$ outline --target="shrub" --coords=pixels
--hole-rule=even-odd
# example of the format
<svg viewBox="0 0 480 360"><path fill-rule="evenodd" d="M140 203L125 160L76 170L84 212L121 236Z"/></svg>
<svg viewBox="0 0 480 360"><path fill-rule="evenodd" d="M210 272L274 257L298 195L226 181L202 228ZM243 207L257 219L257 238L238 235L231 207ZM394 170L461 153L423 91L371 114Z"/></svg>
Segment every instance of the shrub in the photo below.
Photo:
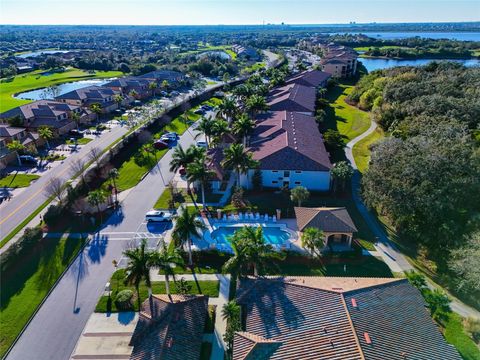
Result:
<svg viewBox="0 0 480 360"><path fill-rule="evenodd" d="M133 309L133 305L132 301L133 297L133 291L131 290L122 290L116 295L115 300L115 304L118 310L131 310Z"/></svg>
<svg viewBox="0 0 480 360"><path fill-rule="evenodd" d="M480 344L480 320L478 319L472 318L470 317L465 320L465 328L472 338L477 344Z"/></svg>
<svg viewBox="0 0 480 360"><path fill-rule="evenodd" d="M61 217L64 210L62 206L56 205L50 205L47 210L43 217L43 219L48 226L55 225L60 218Z"/></svg>
<svg viewBox="0 0 480 360"><path fill-rule="evenodd" d="M344 144L343 138L341 134L336 130L328 129L324 134L324 138L325 142L329 148L333 149L342 148Z"/></svg>
<svg viewBox="0 0 480 360"><path fill-rule="evenodd" d="M8 270L10 266L16 262L20 258L21 258L42 239L43 233L39 226L32 228L26 228L23 235L19 240L15 242L4 252L0 258L0 271L4 272Z"/></svg>

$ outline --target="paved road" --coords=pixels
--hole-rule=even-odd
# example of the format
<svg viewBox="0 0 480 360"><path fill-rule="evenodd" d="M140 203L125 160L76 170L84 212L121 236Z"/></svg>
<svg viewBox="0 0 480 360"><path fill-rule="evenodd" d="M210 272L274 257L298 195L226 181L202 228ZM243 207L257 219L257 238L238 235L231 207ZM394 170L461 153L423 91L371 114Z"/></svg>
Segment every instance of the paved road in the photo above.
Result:
<svg viewBox="0 0 480 360"><path fill-rule="evenodd" d="M122 252L129 243L134 233L144 229L143 221L145 213L151 208L174 174L168 171L172 151L168 151L158 164L136 187L131 190L122 202L122 211L111 216L103 228L76 259L59 282L38 312L8 356L7 360L37 360L41 359L56 360L65 360L69 358L82 331L89 317L94 310L97 301L113 271L112 260L121 258ZM195 142L192 132L188 131L180 138L179 143L185 147Z"/></svg>
<svg viewBox="0 0 480 360"><path fill-rule="evenodd" d="M375 121L371 121L371 124L368 130L352 140L346 145L345 152L347 158L355 170L352 180L352 195L356 206L375 235L378 239L378 243L375 246L377 250L391 270L395 272L402 272L414 270L413 266L409 262L396 246L392 243L374 215L372 215L363 202L360 192L361 186L360 182L361 176L356 165L352 150L355 144L375 131L377 125ZM464 317L474 317L480 320L480 312L450 295L451 301L451 310ZM440 287L427 279L428 286L432 289Z"/></svg>
<svg viewBox="0 0 480 360"><path fill-rule="evenodd" d="M74 160L80 158L88 162L88 155L91 148L97 147L103 150L116 140L128 132L126 127L116 126L109 131L105 132L96 139L81 147L79 151L67 157L62 164L57 166L51 170L46 171L41 177L26 189L14 197L10 201L0 204L0 239L6 236L27 217L45 202L47 198L45 192L45 188L49 182L54 176L66 181L71 178L72 174L70 166Z"/></svg>

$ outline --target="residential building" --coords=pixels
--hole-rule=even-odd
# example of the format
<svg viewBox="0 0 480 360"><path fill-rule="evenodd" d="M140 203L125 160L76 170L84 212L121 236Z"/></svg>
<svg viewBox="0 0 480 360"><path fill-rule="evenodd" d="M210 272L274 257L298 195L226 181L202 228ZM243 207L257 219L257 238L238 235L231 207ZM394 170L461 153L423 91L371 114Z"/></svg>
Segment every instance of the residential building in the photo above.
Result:
<svg viewBox="0 0 480 360"><path fill-rule="evenodd" d="M43 142L39 137L37 133L27 131L27 129L22 127L15 127L4 124L0 124L0 160L1 168L12 162L16 160L16 154L8 149L7 145L13 141L18 141L28 149L34 151L39 144L40 146Z"/></svg>
<svg viewBox="0 0 480 360"><path fill-rule="evenodd" d="M248 150L259 163L259 167L262 177L262 186L269 188L293 188L299 186L303 186L310 190L327 191L330 187L330 172L332 165L324 145L322 136L313 117L302 113L289 111L272 111L257 117L255 128L250 138ZM241 177L241 185L247 188L252 186L251 182L255 169L250 169L247 174Z"/></svg>
<svg viewBox="0 0 480 360"><path fill-rule="evenodd" d="M358 65L358 54L353 49L343 46L339 46L334 44L331 44L321 47L325 54L321 61L321 66L323 71L328 73L337 78L346 78L354 76L356 74Z"/></svg>
<svg viewBox="0 0 480 360"><path fill-rule="evenodd" d="M240 44L234 44L232 47L232 51L237 54L237 57L243 58L247 60L249 60L256 61L261 59L261 58L257 50L251 47L239 45Z"/></svg>
<svg viewBox="0 0 480 360"><path fill-rule="evenodd" d="M139 319L129 345L134 347L130 357L131 360L149 360L153 359L172 360L199 359L208 307L208 297L203 295L152 295L152 308L150 304L150 299L145 300L139 315Z"/></svg>
<svg viewBox="0 0 480 360"><path fill-rule="evenodd" d="M167 81L170 87L176 88L180 86L184 82L186 78L184 74L176 71L168 70L157 70L138 76L141 78L157 82L157 91L160 91L162 86L163 81Z"/></svg>
<svg viewBox="0 0 480 360"><path fill-rule="evenodd" d="M308 115L313 115L315 111L316 92L315 88L292 83L273 90L267 100L270 111L284 111L297 112Z"/></svg>
<svg viewBox="0 0 480 360"><path fill-rule="evenodd" d="M448 344L432 319L420 292L405 279L385 278L311 277L298 277L270 278L249 278L241 280L237 293L237 302L241 307L241 316L245 331L235 333L233 347L233 360L283 359L366 360L408 359L417 360L460 360L461 356L453 346Z"/></svg>
<svg viewBox="0 0 480 360"><path fill-rule="evenodd" d="M346 208L342 207L319 207L315 208L299 207L294 207L295 215L299 231L302 232L307 228L313 227L322 230L324 237L324 241L325 249L329 248L333 250L343 250L350 249L352 244L353 236L357 229Z"/></svg>
<svg viewBox="0 0 480 360"><path fill-rule="evenodd" d="M65 93L55 98L57 100L71 105L89 108L93 104L99 104L103 113L109 113L117 109L120 106L114 100L114 96L119 93L119 92L107 87L97 86L90 86L88 87L82 88Z"/></svg>
<svg viewBox="0 0 480 360"><path fill-rule="evenodd" d="M125 99L122 105L128 105L136 99L144 99L150 97L152 94L152 90L149 89L149 85L151 82L149 80L137 77L124 77L122 78L115 79L103 85L102 86L113 90L120 93ZM130 95L135 92L135 96Z"/></svg>
<svg viewBox="0 0 480 360"><path fill-rule="evenodd" d="M79 115L83 122L90 115L77 105L50 100L40 100L17 107L0 114L0 122L7 124L9 119L17 117L23 121L23 126L29 130L38 128L44 126L50 127L57 136L62 135L75 128L76 124L72 119L72 114L75 113Z"/></svg>

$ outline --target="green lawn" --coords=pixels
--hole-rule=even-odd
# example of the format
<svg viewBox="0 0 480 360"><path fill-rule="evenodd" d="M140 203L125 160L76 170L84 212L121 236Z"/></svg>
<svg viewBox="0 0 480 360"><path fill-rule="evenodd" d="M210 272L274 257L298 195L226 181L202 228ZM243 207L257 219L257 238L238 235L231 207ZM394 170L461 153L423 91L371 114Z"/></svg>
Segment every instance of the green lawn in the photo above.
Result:
<svg viewBox="0 0 480 360"><path fill-rule="evenodd" d="M356 237L360 242L363 247L369 250L374 250L373 243L376 239L356 207L349 193L336 195L321 193L311 192L309 199L302 204L302 206L311 207L331 206L346 207L350 215L358 230ZM273 215L276 208L282 210L282 217L293 218L294 214L293 208L295 204L290 199L288 193L277 193L273 191L265 191L259 192L252 192L246 193L245 197L248 205L246 209L235 209L231 204L224 207L224 211L241 211L250 210Z"/></svg>
<svg viewBox="0 0 480 360"><path fill-rule="evenodd" d="M361 173L365 172L367 170L371 152L370 147L385 136L383 130L378 126L375 131L371 134L360 141L354 146L352 150L355 161L358 168Z"/></svg>
<svg viewBox="0 0 480 360"><path fill-rule="evenodd" d="M175 203L175 207L178 208L182 203L189 202L193 202L193 201L201 203L202 199L201 192L193 193L192 197L188 195L185 189L182 189L181 193L181 197L179 196L180 201ZM169 209L170 192L167 188L160 196L155 203L154 208L159 209ZM209 191L205 191L205 199L207 203L218 203L223 195L221 194L215 194Z"/></svg>
<svg viewBox="0 0 480 360"><path fill-rule="evenodd" d="M68 145L74 145L75 143L79 145L83 145L87 144L93 140L92 138L83 137L81 138L76 139L76 142L69 139L64 142Z"/></svg>
<svg viewBox="0 0 480 360"><path fill-rule="evenodd" d="M463 320L458 314L454 313L450 313L447 321L445 325L444 335L448 343L453 344L460 353L463 359L468 360L476 360L480 359L480 349L475 343L465 332L463 325Z"/></svg>
<svg viewBox="0 0 480 360"><path fill-rule="evenodd" d="M2 273L2 280L0 284L1 293L0 320L0 356L2 356L20 332L55 282L69 264L75 257L83 245L84 240L69 238L45 238L25 257L18 264L15 268L6 273Z"/></svg>
<svg viewBox="0 0 480 360"><path fill-rule="evenodd" d="M32 181L36 180L41 177L39 175L29 174L21 174L18 173L14 174L10 174L5 177L0 179L0 187L19 188L24 187L28 187Z"/></svg>
<svg viewBox="0 0 480 360"><path fill-rule="evenodd" d="M112 287L111 304L109 306L109 296L101 296L95 310L97 312L108 312L109 308L111 312L118 312L114 301L116 294L120 291L127 289L133 290L136 297L136 292L134 287L129 285L125 285L123 281L125 274L125 269L120 269L113 274L110 282ZM195 281L186 281L191 287L190 294L203 294L212 297L218 297L219 293L219 281L198 281L199 290ZM153 294L165 294L165 282L153 282L152 285ZM140 298L142 302L148 298L148 289L143 282L140 287ZM177 294L176 283L171 278L170 289L172 294ZM138 304L135 298L134 303L135 311L138 311ZM177 281L181 278L177 277Z"/></svg>
<svg viewBox="0 0 480 360"><path fill-rule="evenodd" d="M393 46L381 46L376 48L383 49L411 49L408 47L399 46L395 46L391 45ZM355 47L354 50L357 51L368 51L371 49L375 48L375 46L366 46L362 47Z"/></svg>
<svg viewBox="0 0 480 360"><path fill-rule="evenodd" d="M345 99L353 89L352 85L341 84L337 85L327 93L327 97L335 111L335 119L328 119L326 124L327 128L338 130L345 140L347 142L358 136L367 130L370 125L370 117L369 113L361 110L356 107L350 105L345 102Z"/></svg>
<svg viewBox="0 0 480 360"><path fill-rule="evenodd" d="M105 72L101 71L97 71L94 73L90 73L78 69L70 68L63 72L56 73L49 75L40 75L46 71L40 70L34 71L29 73L15 76L13 79L3 79L0 85L0 112L4 112L15 107L31 102L28 100L21 100L13 98L13 95L19 93L35 89L46 87L63 83L87 79L116 77L124 75L120 72L116 71L109 71Z"/></svg>

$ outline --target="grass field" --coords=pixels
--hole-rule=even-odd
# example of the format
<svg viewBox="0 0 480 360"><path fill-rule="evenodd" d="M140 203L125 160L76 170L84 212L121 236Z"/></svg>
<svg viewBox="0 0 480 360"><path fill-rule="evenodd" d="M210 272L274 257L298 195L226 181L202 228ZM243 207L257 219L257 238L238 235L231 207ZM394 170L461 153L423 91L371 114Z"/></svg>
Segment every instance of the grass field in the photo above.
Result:
<svg viewBox="0 0 480 360"><path fill-rule="evenodd" d="M382 46L377 48L381 49L379 50L386 49L384 50L391 49L410 49L409 47L395 46ZM376 48L373 46L366 46L362 47L355 47L354 50L359 51L368 51L371 49Z"/></svg>
<svg viewBox="0 0 480 360"><path fill-rule="evenodd" d="M0 321L0 357L4 354L47 294L50 289L76 255L83 245L84 240L69 238L45 238L11 271L7 273L2 273L2 280L0 286L1 292Z"/></svg>
<svg viewBox="0 0 480 360"><path fill-rule="evenodd" d="M36 180L40 177L39 175L29 174L21 174L15 173L17 174L12 174L8 175L5 177L0 179L0 187L16 188L27 187L29 186L32 181Z"/></svg>
<svg viewBox="0 0 480 360"><path fill-rule="evenodd" d="M125 277L125 269L119 269L112 276L110 283L112 287L111 305L108 296L102 296L97 304L95 311L98 312L108 312L109 309L112 312L118 312L115 303L115 297L118 292L127 289L132 290L136 297L136 291L134 287L135 286L125 285L123 281ZM191 287L190 294L203 294L212 297L218 297L219 293L219 281L198 281L199 289L194 281L186 281ZM165 282L153 282L152 285L153 294L165 294ZM139 289L141 302L148 298L148 290L143 281ZM170 285L170 289L172 294L178 293L176 287L175 281L171 278ZM133 304L136 312L138 310L138 304L135 298ZM177 277L177 282L182 277Z"/></svg>
<svg viewBox="0 0 480 360"><path fill-rule="evenodd" d="M327 98L331 103L332 108L335 110L335 119L328 119L326 124L327 128L336 129L344 138L346 143L366 131L370 125L370 117L369 113L361 110L356 107L350 105L345 102L345 99L354 88L350 85L341 84L336 86L327 93Z"/></svg>
<svg viewBox="0 0 480 360"><path fill-rule="evenodd" d="M450 313L445 325L444 331L444 335L448 343L453 344L460 353L463 359L468 360L476 360L480 359L480 350L474 342L465 332L463 325L463 320L458 314L454 313Z"/></svg>
<svg viewBox="0 0 480 360"><path fill-rule="evenodd" d="M352 151L356 164L358 168L361 173L366 172L370 158L370 152L371 154L370 148L373 144L385 137L383 130L378 126L375 131L371 134L360 141L353 147Z"/></svg>
<svg viewBox="0 0 480 360"><path fill-rule="evenodd" d="M4 112L15 107L31 102L28 100L22 100L13 98L13 95L19 93L35 89L56 85L63 83L96 78L107 78L111 77L122 76L123 73L116 71L109 71L105 72L101 71L97 71L94 73L89 73L82 70L72 68L62 72L56 73L49 75L42 75L43 70L39 70L24 74L15 76L12 80L8 79L2 79L0 86L0 112Z"/></svg>

